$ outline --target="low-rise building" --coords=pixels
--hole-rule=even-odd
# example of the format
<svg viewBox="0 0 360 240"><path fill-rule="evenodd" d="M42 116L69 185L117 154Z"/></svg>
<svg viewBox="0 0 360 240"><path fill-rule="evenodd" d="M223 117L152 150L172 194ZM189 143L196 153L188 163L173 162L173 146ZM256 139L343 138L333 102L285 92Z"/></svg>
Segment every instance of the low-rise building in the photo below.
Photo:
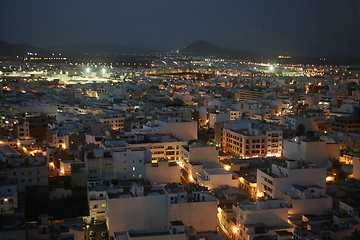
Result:
<svg viewBox="0 0 360 240"><path fill-rule="evenodd" d="M115 232L114 235L115 240L186 240L187 238L186 232L185 229L185 225L180 221L172 221L168 224L170 225L166 228L164 228L149 230L133 230L125 232Z"/></svg>
<svg viewBox="0 0 360 240"><path fill-rule="evenodd" d="M186 141L195 140L197 140L197 122L189 119L181 118L177 118L173 117L175 118L168 118L164 120L153 120L144 125L142 129L133 129L132 132L164 132L171 133Z"/></svg>
<svg viewBox="0 0 360 240"><path fill-rule="evenodd" d="M332 208L332 198L325 194L325 189L318 186L319 185L293 185L290 190L284 193L282 199L287 200L289 204L289 215L294 214L322 214Z"/></svg>
<svg viewBox="0 0 360 240"><path fill-rule="evenodd" d="M184 145L180 147L181 157L183 162L193 162L197 163L212 162L218 162L218 151L215 146L206 144L198 143L195 142L188 146L189 145Z"/></svg>
<svg viewBox="0 0 360 240"><path fill-rule="evenodd" d="M317 185L324 190L326 186L326 168L318 167L316 164L308 162L301 162L292 160L288 160L283 163L274 164L274 162L269 170L257 170L257 183L258 191L259 195L263 195L267 198L280 199L282 198L282 194L291 191L294 185L306 186Z"/></svg>
<svg viewBox="0 0 360 240"><path fill-rule="evenodd" d="M282 204L279 200L259 200L255 203L246 204L246 203L237 205L235 209L236 227L230 230L234 233L236 239L247 239L251 240L261 236L277 236L276 231L293 231L293 227L288 223L288 208Z"/></svg>
<svg viewBox="0 0 360 240"><path fill-rule="evenodd" d="M145 177L145 163L151 161L151 155L150 151L146 148L138 147L129 147L127 148L118 148L114 150L106 150L102 148L97 148L91 151L85 152L85 161L88 174L88 178L93 179L103 179L107 180L116 179L120 180L129 179L141 179Z"/></svg>
<svg viewBox="0 0 360 240"><path fill-rule="evenodd" d="M181 220L185 225L191 225L198 231L216 231L217 219L216 214L218 201L211 193L204 188L198 185L191 185L186 188L178 184L169 184L165 186L153 186L141 184L134 184L129 188L125 188L114 190L108 190L104 192L95 192L98 194L104 194L100 200L100 195L94 197L93 204L104 204L104 196L106 207L106 221L110 236L114 236L114 232L122 231L126 231L130 229L134 230L166 228L168 222ZM93 208L94 216L96 210ZM95 203L95 201L100 201L99 203Z"/></svg>
<svg viewBox="0 0 360 240"><path fill-rule="evenodd" d="M114 130L124 130L125 120L126 119L124 115L120 114L104 114L100 117L99 121L102 123L105 123L110 125L110 127Z"/></svg>
<svg viewBox="0 0 360 240"><path fill-rule="evenodd" d="M155 163L148 162L145 167L146 169L146 179L153 183L180 183L180 165L176 162L169 162L165 160L163 161L159 161Z"/></svg>
<svg viewBox="0 0 360 240"><path fill-rule="evenodd" d="M237 156L253 157L262 156L281 156L282 150L283 131L280 126L269 124L261 124L248 120L248 122L241 120L238 124L224 125L223 132L222 142L222 146L225 151Z"/></svg>
<svg viewBox="0 0 360 240"><path fill-rule="evenodd" d="M29 122L25 120L21 121L19 121L18 124L14 125L14 137L17 139L25 139L30 137Z"/></svg>
<svg viewBox="0 0 360 240"><path fill-rule="evenodd" d="M224 169L204 169L203 173L202 173L198 176L197 181L200 185L204 186L210 189L217 188L223 186L229 186L238 187L239 185L239 179L236 174L230 171L228 171Z"/></svg>
<svg viewBox="0 0 360 240"><path fill-rule="evenodd" d="M24 154L24 156L18 151L8 145L0 146L0 161L6 163L5 171L7 179L14 182L17 186L19 191L24 191L26 186L48 186L48 164L45 156L41 155L28 156Z"/></svg>
<svg viewBox="0 0 360 240"><path fill-rule="evenodd" d="M286 115L282 116L282 124L287 125L292 129L294 130L298 130L298 129L301 124L304 128L302 133L299 134L301 134L305 133L309 131L316 131L317 129L317 125L326 121L326 116L322 113L307 113L309 114L295 115Z"/></svg>
<svg viewBox="0 0 360 240"><path fill-rule="evenodd" d="M217 223L217 210L218 200L207 189L195 184L190 184L189 187L185 188L180 185L176 184L168 184L166 190L170 204L169 212L171 221L180 220L185 224L194 227L196 231L201 232L216 231Z"/></svg>
<svg viewBox="0 0 360 240"><path fill-rule="evenodd" d="M11 215L15 214L15 211L18 207L18 199L17 186L15 185L2 185L4 186L0 186L0 216Z"/></svg>
<svg viewBox="0 0 360 240"><path fill-rule="evenodd" d="M315 163L321 166L327 166L330 160L338 160L340 156L340 143L333 142L323 140L316 138L296 137L296 138L284 140L284 149L283 156L286 158L295 160L300 161L307 161Z"/></svg>
<svg viewBox="0 0 360 240"><path fill-rule="evenodd" d="M353 178L360 180L360 153L358 154L355 156L354 155L353 162Z"/></svg>
<svg viewBox="0 0 360 240"><path fill-rule="evenodd" d="M180 161L181 157L180 151L180 147L187 144L187 142L173 134L167 133L149 133L147 134L142 134L120 135L118 136L119 140L123 140L129 144L129 147L140 147L147 148L151 151L152 157L152 161L155 162L159 160L165 159L169 161Z"/></svg>

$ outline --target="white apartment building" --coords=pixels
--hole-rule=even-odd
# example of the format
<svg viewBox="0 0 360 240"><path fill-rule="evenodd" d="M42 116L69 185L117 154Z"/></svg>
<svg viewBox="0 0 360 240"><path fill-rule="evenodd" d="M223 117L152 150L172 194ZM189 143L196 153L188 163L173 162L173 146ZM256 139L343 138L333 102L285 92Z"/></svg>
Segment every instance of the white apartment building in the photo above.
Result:
<svg viewBox="0 0 360 240"><path fill-rule="evenodd" d="M265 196L267 198L277 199L281 199L283 194L287 192L291 192L293 185L308 186L317 185L324 190L326 186L326 168L322 168L313 163L307 162L301 162L293 160L287 160L284 165L272 164L271 168L266 171L261 170L257 168L257 183L258 193Z"/></svg>
<svg viewBox="0 0 360 240"><path fill-rule="evenodd" d="M308 131L316 131L317 129L317 125L318 123L322 123L326 121L326 117L324 114L320 113L308 113L310 114L300 115L286 115L282 116L282 123L283 125L287 125L292 129L296 131L299 125L303 125L305 127L304 134Z"/></svg>
<svg viewBox="0 0 360 240"><path fill-rule="evenodd" d="M181 146L180 150L181 154L181 166L184 172L183 174L186 179L191 182L197 179L199 174L203 171L204 167L203 164L218 164L218 160L219 152L215 146L199 143L194 143L189 146L185 145Z"/></svg>
<svg viewBox="0 0 360 240"><path fill-rule="evenodd" d="M104 116L99 119L101 121L99 122L105 123L110 125L113 130L124 130L125 120L126 119L125 116L118 114L111 114L113 115Z"/></svg>
<svg viewBox="0 0 360 240"><path fill-rule="evenodd" d="M85 151L84 154L84 159L87 172L88 179L115 179L114 163L113 158L113 152L111 151L105 151L105 150L101 148L97 148L91 151Z"/></svg>
<svg viewBox="0 0 360 240"><path fill-rule="evenodd" d="M140 147L132 147L128 148L121 148L113 151L114 167L116 178L121 180L132 179L141 179L145 178L146 171L145 166L146 162L151 162L151 153L148 148Z"/></svg>
<svg viewBox="0 0 360 240"><path fill-rule="evenodd" d="M215 146L201 143L194 143L190 145L185 145L181 146L180 151L181 155L181 159L184 163L187 162L205 163L206 162L218 162L218 157L219 153Z"/></svg>
<svg viewBox="0 0 360 240"><path fill-rule="evenodd" d="M257 237L264 236L276 236L276 231L286 230L287 231L292 231L293 227L287 222L288 218L288 208L282 204L279 200L258 200L256 203L240 204L234 209L236 221L236 227L230 230L234 233L235 237L234 239L247 240L251 240Z"/></svg>
<svg viewBox="0 0 360 240"><path fill-rule="evenodd" d="M159 161L155 163L148 162L145 167L146 169L146 179L153 183L180 183L180 165L176 162L169 162L165 160L163 161L159 160L161 161Z"/></svg>
<svg viewBox="0 0 360 240"><path fill-rule="evenodd" d="M14 137L17 139L25 139L30 137L30 135L29 122L25 120L20 120L18 124L14 125Z"/></svg>
<svg viewBox="0 0 360 240"><path fill-rule="evenodd" d="M225 169L204 169L204 171L198 176L197 181L199 184L208 188L211 189L217 188L223 186L229 186L238 187L239 185L239 179L236 174L230 171L226 171Z"/></svg>
<svg viewBox="0 0 360 240"><path fill-rule="evenodd" d="M16 207L17 209L18 207L18 199L17 186L15 185L2 185L4 186L0 186L0 216L11 215L15 214Z"/></svg>
<svg viewBox="0 0 360 240"><path fill-rule="evenodd" d="M334 142L329 142L322 140L302 137L296 137L296 138L284 140L284 144L283 155L286 158L295 160L300 161L307 161L315 163L321 166L327 166L329 160L339 160L340 156L340 148L341 144Z"/></svg>
<svg viewBox="0 0 360 240"><path fill-rule="evenodd" d="M114 236L114 232L133 230L153 229L162 228L166 228L169 218L167 196L164 188L146 188L143 186L135 185L128 191L120 193L108 193L106 197L106 221L110 236Z"/></svg>
<svg viewBox="0 0 360 240"><path fill-rule="evenodd" d="M214 128L216 122L217 123L222 123L230 120L230 112L218 112L214 113L209 113L208 123L210 128Z"/></svg>
<svg viewBox="0 0 360 240"><path fill-rule="evenodd" d="M73 121L65 121L61 122L52 124L48 124L47 135L47 140L50 147L62 148L65 149L69 148L69 136L73 134L77 134L79 131L83 129L83 127L79 122Z"/></svg>
<svg viewBox="0 0 360 240"><path fill-rule="evenodd" d="M19 191L24 191L27 186L48 186L48 164L45 156L39 155L24 157L17 151L8 145L0 146L0 161L7 162L6 172L6 176L8 180L15 182L17 186Z"/></svg>
<svg viewBox="0 0 360 240"><path fill-rule="evenodd" d="M122 135L118 136L119 140L123 140L129 144L129 147L140 147L147 148L151 151L152 157L152 161L156 162L160 160L165 159L168 161L181 161L180 147L183 145L187 145L187 141L181 139L173 134L167 133L149 133L147 134L140 134Z"/></svg>
<svg viewBox="0 0 360 240"><path fill-rule="evenodd" d="M187 238L185 230L185 225L180 221L171 221L168 227L166 228L157 229L149 230L133 230L125 232L115 232L114 236L116 240L186 240Z"/></svg>
<svg viewBox="0 0 360 240"><path fill-rule="evenodd" d="M89 180L87 186L88 184L88 189L87 194L89 209L89 215L88 222L93 221L91 220L104 221L106 220L106 198L108 193L115 193L119 192L120 194L124 190L115 188L111 185L107 186L102 182L104 181L96 181Z"/></svg>
<svg viewBox="0 0 360 240"><path fill-rule="evenodd" d="M135 147L129 147L127 148L118 148L114 150L105 150L102 148L98 148L91 151L85 152L85 159L86 167L89 179L102 179L106 180L115 179L121 180L132 179L140 179L145 178L145 163L151 161L151 152L147 148Z"/></svg>
<svg viewBox="0 0 360 240"><path fill-rule="evenodd" d="M356 155L355 157L354 155L353 162L353 178L360 180L360 155Z"/></svg>
<svg viewBox="0 0 360 240"><path fill-rule="evenodd" d="M260 156L281 156L282 154L283 131L279 127L268 124L253 124L249 121L248 123L244 122L239 122L238 126L237 124L225 125L223 129L222 144L223 150L237 156L253 157Z"/></svg>
<svg viewBox="0 0 360 240"><path fill-rule="evenodd" d="M244 112L241 111L231 110L229 114L230 114L230 119L228 120L232 121L236 120L236 119L241 117L242 115L243 117Z"/></svg>
<svg viewBox="0 0 360 240"><path fill-rule="evenodd" d="M332 198L326 195L325 189L320 187L315 183L312 185L292 185L289 191L283 193L283 199L287 200L289 208L289 215L294 214L317 214L321 215L326 211L332 209L332 202L333 202Z"/></svg>
<svg viewBox="0 0 360 240"><path fill-rule="evenodd" d="M165 132L171 133L186 141L195 140L197 140L197 122L192 120L181 118L177 118L173 117L175 118L169 118L165 120L155 120L148 122L145 126L144 124L143 129L134 129L133 132L148 132L152 131Z"/></svg>
<svg viewBox="0 0 360 240"><path fill-rule="evenodd" d="M197 232L201 232L216 231L217 225L217 210L218 200L208 191L204 189L197 185L191 185L189 189L184 189L181 185L169 184L166 189L168 195L168 199L170 203L170 221L176 221L176 219L180 220L186 224L191 226L195 228Z"/></svg>
<svg viewBox="0 0 360 240"><path fill-rule="evenodd" d="M181 221L186 225L191 225L198 231L216 231L217 219L217 207L218 201L212 194L201 187L197 185L192 185L187 189L177 184L168 184L166 187L162 186L144 186L135 184L128 190L121 192L113 192L107 191L106 200L106 218L107 226L109 230L110 236L114 236L114 232L126 231L130 229L135 230L166 228L169 221Z"/></svg>
<svg viewBox="0 0 360 240"><path fill-rule="evenodd" d="M162 128L164 131L172 133L184 140L187 141L193 140L197 140L198 136L198 123L195 121L187 119L175 118L170 118L166 121L158 121L161 122L159 123L164 122Z"/></svg>

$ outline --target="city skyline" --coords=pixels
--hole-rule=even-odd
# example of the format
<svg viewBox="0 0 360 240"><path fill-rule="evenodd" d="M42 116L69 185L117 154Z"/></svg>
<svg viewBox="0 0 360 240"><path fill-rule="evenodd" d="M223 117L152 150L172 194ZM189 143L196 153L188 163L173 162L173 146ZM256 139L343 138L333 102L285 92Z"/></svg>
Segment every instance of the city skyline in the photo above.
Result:
<svg viewBox="0 0 360 240"><path fill-rule="evenodd" d="M360 30L360 0L273 0L202 0L108 1L92 0L61 1L37 0L0 0L0 240L221 240L290 240L329 239L360 240Z"/></svg>

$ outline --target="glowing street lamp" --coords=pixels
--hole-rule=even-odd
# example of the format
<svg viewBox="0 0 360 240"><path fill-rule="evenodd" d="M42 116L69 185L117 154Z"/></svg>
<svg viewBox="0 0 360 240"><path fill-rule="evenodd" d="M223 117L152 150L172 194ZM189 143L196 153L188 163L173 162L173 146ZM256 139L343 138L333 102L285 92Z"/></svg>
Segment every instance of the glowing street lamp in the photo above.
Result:
<svg viewBox="0 0 360 240"><path fill-rule="evenodd" d="M257 195L258 198L260 198L264 197L264 193L262 192L258 192Z"/></svg>
<svg viewBox="0 0 360 240"><path fill-rule="evenodd" d="M192 175L189 175L189 182L194 182L194 177L193 179Z"/></svg>

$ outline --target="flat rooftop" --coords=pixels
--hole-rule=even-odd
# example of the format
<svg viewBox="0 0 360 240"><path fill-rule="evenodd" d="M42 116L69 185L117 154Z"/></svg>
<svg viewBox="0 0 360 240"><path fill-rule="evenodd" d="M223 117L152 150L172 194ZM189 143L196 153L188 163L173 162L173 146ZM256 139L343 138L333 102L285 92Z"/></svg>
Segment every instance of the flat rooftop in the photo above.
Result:
<svg viewBox="0 0 360 240"><path fill-rule="evenodd" d="M212 175L218 175L225 174L223 175L228 174L233 174L232 172L228 171L227 171L224 169L219 168L217 169L207 169L205 170L207 174Z"/></svg>
<svg viewBox="0 0 360 240"><path fill-rule="evenodd" d="M142 133L144 134L128 135L119 135L118 137L126 142L130 144L140 144L153 143L172 142L187 142L171 133Z"/></svg>
<svg viewBox="0 0 360 240"><path fill-rule="evenodd" d="M0 154L7 157L8 156L21 156L21 154L13 148L11 146L7 145L2 145L4 146L0 146Z"/></svg>

